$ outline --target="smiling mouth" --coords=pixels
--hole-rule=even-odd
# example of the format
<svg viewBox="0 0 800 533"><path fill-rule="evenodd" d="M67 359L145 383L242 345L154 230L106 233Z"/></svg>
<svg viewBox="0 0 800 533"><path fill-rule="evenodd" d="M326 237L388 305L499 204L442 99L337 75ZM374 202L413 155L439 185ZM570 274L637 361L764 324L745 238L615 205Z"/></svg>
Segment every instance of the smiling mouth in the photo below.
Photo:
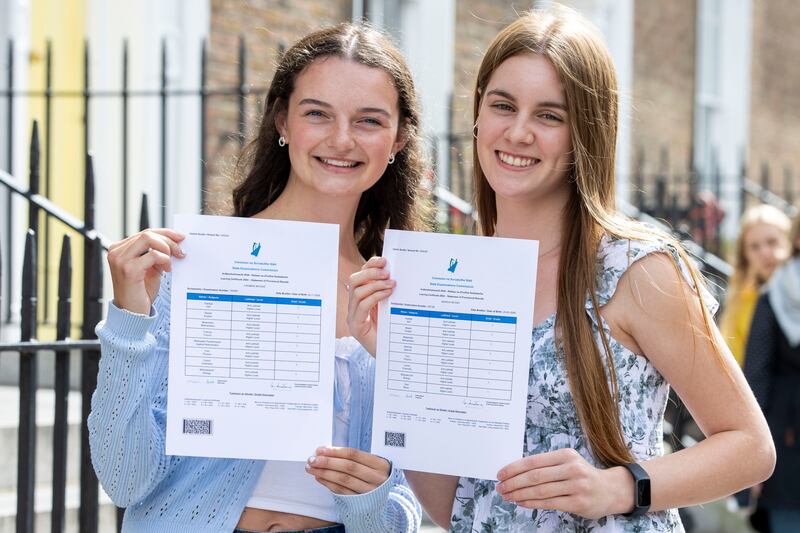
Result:
<svg viewBox="0 0 800 533"><path fill-rule="evenodd" d="M319 157L314 158L326 165L344 169L353 168L362 164L361 162L338 159Z"/></svg>
<svg viewBox="0 0 800 533"><path fill-rule="evenodd" d="M495 152L499 160L505 164L517 168L525 168L530 167L540 162L540 159L529 157L522 157L503 152L499 150Z"/></svg>

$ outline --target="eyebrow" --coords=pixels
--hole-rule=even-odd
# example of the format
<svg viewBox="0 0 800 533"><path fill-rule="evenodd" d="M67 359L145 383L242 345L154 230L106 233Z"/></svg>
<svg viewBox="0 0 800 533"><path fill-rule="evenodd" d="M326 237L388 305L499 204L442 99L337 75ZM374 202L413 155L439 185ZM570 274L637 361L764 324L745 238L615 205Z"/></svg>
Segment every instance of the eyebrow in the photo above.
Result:
<svg viewBox="0 0 800 533"><path fill-rule="evenodd" d="M508 92L504 90L500 89L494 89L487 92L487 96L492 95L498 96L509 100L516 103L516 98ZM560 109L566 112L567 110L566 104L556 101L545 101L537 103L541 107L550 107Z"/></svg>
<svg viewBox="0 0 800 533"><path fill-rule="evenodd" d="M297 105L316 105L321 107L330 108L334 107L332 105L326 102L319 100L311 98L307 98L300 101ZM384 115L388 118L392 115L387 111L381 108L373 107L365 107L357 109L359 112L366 113L376 113Z"/></svg>

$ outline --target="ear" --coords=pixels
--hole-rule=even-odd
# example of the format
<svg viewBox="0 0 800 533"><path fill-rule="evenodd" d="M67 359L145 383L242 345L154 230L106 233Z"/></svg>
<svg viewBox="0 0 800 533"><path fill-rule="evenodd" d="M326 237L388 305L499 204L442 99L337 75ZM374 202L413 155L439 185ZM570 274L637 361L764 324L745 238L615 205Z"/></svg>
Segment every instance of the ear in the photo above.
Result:
<svg viewBox="0 0 800 533"><path fill-rule="evenodd" d="M289 139L287 124L287 110L285 106L278 103L278 110L274 117L274 123L277 130L280 135L286 138L288 143Z"/></svg>
<svg viewBox="0 0 800 533"><path fill-rule="evenodd" d="M405 119L404 121L399 124L396 139L393 145L393 153L398 153L404 148L407 143L408 139L409 125L409 120Z"/></svg>

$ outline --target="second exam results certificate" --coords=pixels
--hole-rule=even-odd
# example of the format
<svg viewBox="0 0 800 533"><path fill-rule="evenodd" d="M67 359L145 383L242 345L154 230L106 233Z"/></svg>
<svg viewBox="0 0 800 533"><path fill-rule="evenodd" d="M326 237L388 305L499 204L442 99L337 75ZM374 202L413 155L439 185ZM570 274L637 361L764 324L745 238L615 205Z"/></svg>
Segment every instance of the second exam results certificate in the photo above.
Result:
<svg viewBox="0 0 800 533"><path fill-rule="evenodd" d="M331 437L337 268L338 232L338 225L214 216L179 215L175 219L175 229L187 235L181 244L187 258L173 262L166 450L168 454L213 457L304 461L320 445L329 444Z"/></svg>
<svg viewBox="0 0 800 533"><path fill-rule="evenodd" d="M389 458L400 468L494 480L500 467L522 457L530 357L538 242L525 240L408 232L387 230L383 249L392 277L398 282L391 297L379 307L375 402L373 424L372 453Z"/></svg>

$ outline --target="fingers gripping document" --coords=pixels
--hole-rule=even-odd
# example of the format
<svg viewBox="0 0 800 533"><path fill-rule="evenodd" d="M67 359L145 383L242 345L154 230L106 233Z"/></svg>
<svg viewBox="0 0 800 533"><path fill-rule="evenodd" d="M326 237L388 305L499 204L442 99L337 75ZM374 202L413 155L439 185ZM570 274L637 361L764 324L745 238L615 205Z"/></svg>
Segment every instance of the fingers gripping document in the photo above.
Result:
<svg viewBox="0 0 800 533"><path fill-rule="evenodd" d="M337 268L330 266L338 264L338 225L211 216L175 216L175 229L187 235L181 245L187 257L173 262L166 452L175 455L303 461L320 445L331 442Z"/></svg>
<svg viewBox="0 0 800 533"><path fill-rule="evenodd" d="M392 295L379 306L375 401L373 417L372 453L389 458L400 468L494 480L500 467L522 457L531 344L538 241L408 232L387 230L384 243L384 257L397 284Z"/></svg>

